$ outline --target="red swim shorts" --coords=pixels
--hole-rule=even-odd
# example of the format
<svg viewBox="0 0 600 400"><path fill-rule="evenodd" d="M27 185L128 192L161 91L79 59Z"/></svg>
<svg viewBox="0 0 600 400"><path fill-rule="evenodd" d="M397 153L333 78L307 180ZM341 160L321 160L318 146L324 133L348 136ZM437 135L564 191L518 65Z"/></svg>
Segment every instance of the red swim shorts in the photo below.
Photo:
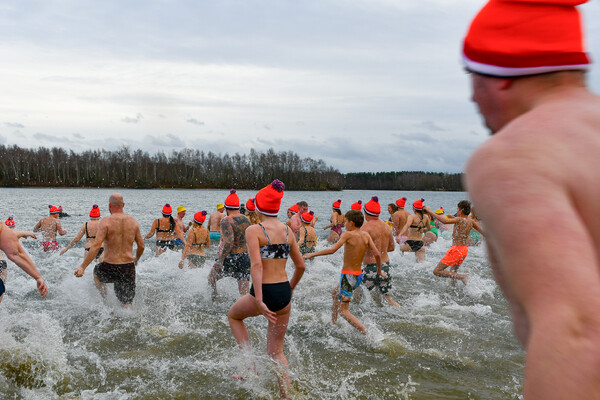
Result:
<svg viewBox="0 0 600 400"><path fill-rule="evenodd" d="M468 246L452 246L446 253L444 257L442 258L441 262L446 265L451 267L454 266L459 266L462 264L468 253Z"/></svg>
<svg viewBox="0 0 600 400"><path fill-rule="evenodd" d="M57 250L59 249L59 245L57 241L53 241L47 242L49 241L45 241L43 242L42 243L44 252Z"/></svg>

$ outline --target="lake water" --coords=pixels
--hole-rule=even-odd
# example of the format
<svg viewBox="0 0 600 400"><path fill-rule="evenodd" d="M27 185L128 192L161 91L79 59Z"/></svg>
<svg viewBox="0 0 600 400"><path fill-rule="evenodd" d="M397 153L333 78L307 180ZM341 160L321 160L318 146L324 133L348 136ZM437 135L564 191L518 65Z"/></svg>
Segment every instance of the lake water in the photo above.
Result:
<svg viewBox="0 0 600 400"><path fill-rule="evenodd" d="M236 281L228 277L218 282L219 296L213 303L207 278L211 263L194 270L177 268L181 253L169 252L158 258L153 257L154 237L137 267L137 292L133 311L123 311L110 288L106 305L93 285L92 265L79 280L72 274L83 258L83 241L64 255L42 253L40 241L29 239L23 243L49 286L47 299L40 298L33 280L9 261L7 292L0 306L0 393L3 399L265 399L280 397L274 372L266 354L266 320L261 316L246 320L253 349L248 355L239 352L227 321L227 310L239 298ZM513 334L508 307L491 273L484 246L472 248L460 271L470 275L470 284L452 286L448 280L433 276L432 271L451 243L442 237L427 249L427 261L416 265L414 253L391 252L393 283L392 297L402 305L398 308L382 305L367 291L361 303L351 303L351 310L369 329L366 338L341 318L337 325L330 324L331 290L337 283L342 263L342 252L308 261L306 273L294 293L292 313L284 347L290 365L296 399L516 399L521 395L524 354ZM13 215L19 230L30 231L39 219L48 214L48 204L61 205L71 216L60 221L68 233L59 239L62 248L73 238L87 218L92 204L98 203L104 216L108 214L109 189L0 189L0 219ZM378 194L383 210L398 197L407 196L410 204L422 196L429 207L455 212L457 202L466 197L466 193L345 191L341 192L285 192L282 209L305 199L318 216L319 249L325 248L328 231L323 231L331 213L331 203L340 197L344 211L358 199L365 201ZM126 212L137 218L144 236L166 202L187 207L186 223L197 210L211 211L226 198L228 190L122 190ZM230 375L240 373L255 360L259 373L239 382ZM239 191L244 202L256 192ZM216 244L208 254L216 255ZM289 276L294 268L288 264Z"/></svg>

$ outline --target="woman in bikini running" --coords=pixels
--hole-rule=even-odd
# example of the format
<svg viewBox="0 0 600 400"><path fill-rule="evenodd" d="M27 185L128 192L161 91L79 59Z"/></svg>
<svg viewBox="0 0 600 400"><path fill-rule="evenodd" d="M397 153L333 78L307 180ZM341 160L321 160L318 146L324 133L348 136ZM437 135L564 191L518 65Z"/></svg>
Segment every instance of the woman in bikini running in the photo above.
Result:
<svg viewBox="0 0 600 400"><path fill-rule="evenodd" d="M210 235L208 230L203 226L207 213L206 211L196 212L194 216L192 226L188 233L187 240L183 251L181 260L179 263L179 268L183 268L185 259L188 260L190 267L199 267L203 265L206 259L205 250L210 247Z"/></svg>
<svg viewBox="0 0 600 400"><path fill-rule="evenodd" d="M268 319L267 344L268 354L281 369L277 375L282 396L286 399L290 384L288 372L289 366L283 351L283 343L290 315L292 293L304 273L305 265L292 230L277 219L284 188L283 182L276 180L269 185L260 190L255 197L255 206L261 220L261 224L249 226L245 232L248 251L251 262L252 286L249 293L240 298L230 309L228 315L229 323L236 341L242 349L250 348L248 333L243 322L245 318L263 315ZM288 256L292 259L295 269L292 279L288 281L288 277L285 269Z"/></svg>
<svg viewBox="0 0 600 400"><path fill-rule="evenodd" d="M77 243L81 240L84 234L86 238L84 258L87 253L95 240L101 215L98 205L94 204L89 214L90 221L84 223L77 235L74 238L60 253L61 257L64 254ZM100 248L95 258L101 262L100 258L105 248L101 247Z"/></svg>
<svg viewBox="0 0 600 400"><path fill-rule="evenodd" d="M400 236L406 235L408 238L405 242L401 244L400 249L403 252L414 252L416 257L417 262L422 262L425 258L425 250L423 238L424 233L430 229L430 216L423 211L423 206L424 198L413 202L413 210L414 214L409 216L406 223L400 232Z"/></svg>
<svg viewBox="0 0 600 400"><path fill-rule="evenodd" d="M150 239L156 231L156 255L157 257L163 253L168 249L173 250L175 246L175 239L178 238L183 242L185 242L185 237L180 227L176 224L174 219L172 216L172 208L168 203L163 206L162 213L163 217L158 219L154 220L150 232L143 239Z"/></svg>
<svg viewBox="0 0 600 400"><path fill-rule="evenodd" d="M326 239L330 243L336 243L339 239L342 233L342 229L344 225L345 218L341 211L341 200L338 200L332 204L332 209L333 211L330 220L330 224L323 228L325 230L331 228L330 236Z"/></svg>

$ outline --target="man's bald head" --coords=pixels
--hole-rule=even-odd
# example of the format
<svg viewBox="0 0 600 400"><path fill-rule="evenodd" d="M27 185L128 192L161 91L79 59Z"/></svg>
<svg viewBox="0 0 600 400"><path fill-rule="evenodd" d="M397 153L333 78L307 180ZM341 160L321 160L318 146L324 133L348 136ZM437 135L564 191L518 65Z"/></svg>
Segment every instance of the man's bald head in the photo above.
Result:
<svg viewBox="0 0 600 400"><path fill-rule="evenodd" d="M122 195L118 193L114 193L110 196L109 200L109 204L115 207L122 208L124 205L124 203Z"/></svg>

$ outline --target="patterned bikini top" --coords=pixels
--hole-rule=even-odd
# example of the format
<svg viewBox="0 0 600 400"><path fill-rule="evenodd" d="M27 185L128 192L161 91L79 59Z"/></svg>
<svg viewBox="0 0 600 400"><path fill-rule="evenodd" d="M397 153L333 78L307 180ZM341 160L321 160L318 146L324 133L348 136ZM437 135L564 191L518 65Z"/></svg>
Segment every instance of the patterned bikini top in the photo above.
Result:
<svg viewBox="0 0 600 400"><path fill-rule="evenodd" d="M262 259L284 259L288 258L290 251L290 246L288 240L289 230L286 225L286 242L279 244L271 244L270 239L265 229L261 223L258 224L262 229L266 237L268 244L260 247L260 255Z"/></svg>

